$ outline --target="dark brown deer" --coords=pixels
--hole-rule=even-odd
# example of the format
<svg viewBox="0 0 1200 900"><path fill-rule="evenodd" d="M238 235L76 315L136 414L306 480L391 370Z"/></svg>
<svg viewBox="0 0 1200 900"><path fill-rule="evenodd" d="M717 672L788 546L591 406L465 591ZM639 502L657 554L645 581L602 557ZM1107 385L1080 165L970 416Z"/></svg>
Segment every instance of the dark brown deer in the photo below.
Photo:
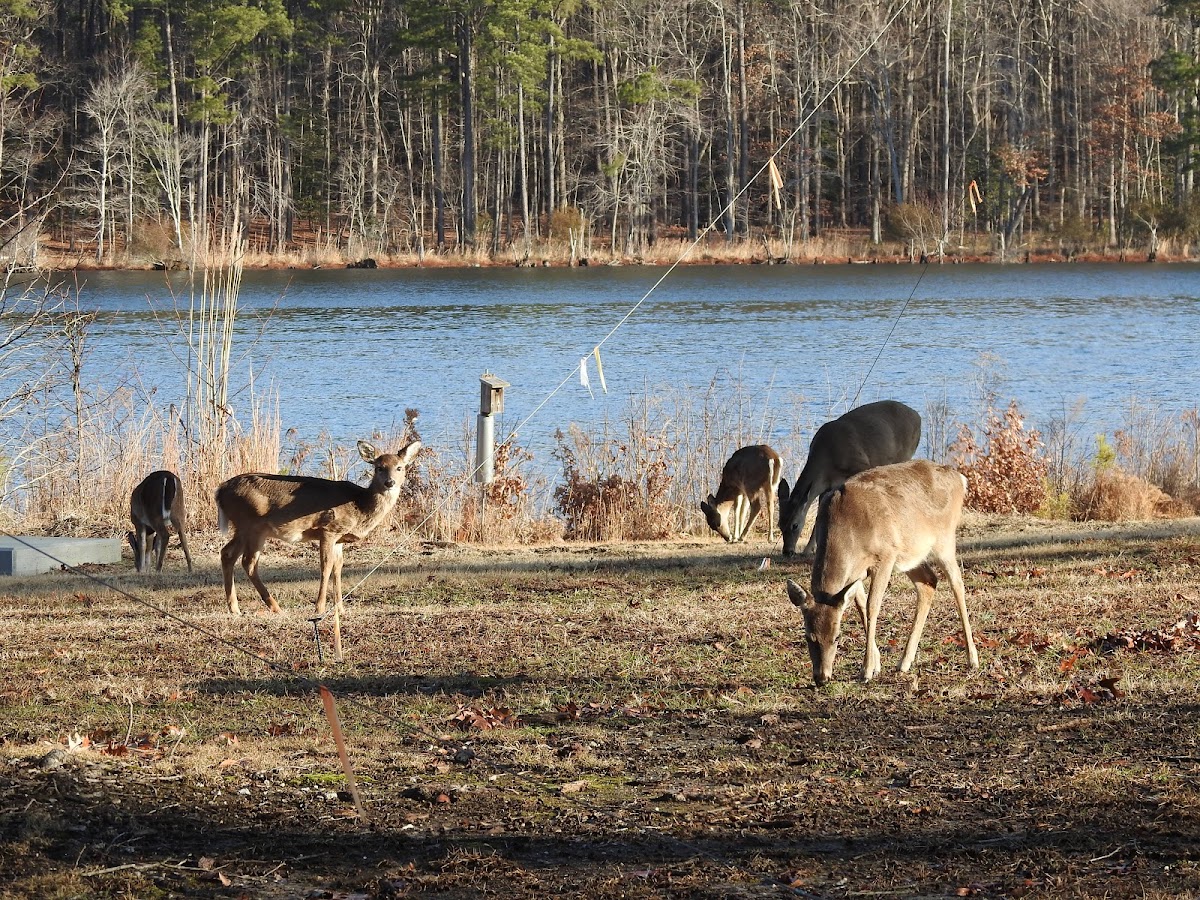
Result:
<svg viewBox="0 0 1200 900"><path fill-rule="evenodd" d="M964 584L956 556L956 530L961 517L966 490L966 479L951 467L922 460L873 468L849 479L844 485L821 496L815 529L816 551L811 580L811 595L792 579L787 582L788 599L802 610L815 683L822 685L831 679L842 618L852 599L865 626L866 648L862 674L864 682L878 675L881 665L876 639L877 622L886 588L895 568L907 574L917 590L917 602L911 630L898 671L907 672L913 663L938 581L938 569L947 574L957 605L970 666L977 669L979 664L966 604ZM863 581L870 577L870 594L865 593Z"/></svg>
<svg viewBox="0 0 1200 900"><path fill-rule="evenodd" d="M768 539L773 542L775 517L774 503L781 476L781 461L779 455L768 445L753 445L737 449L724 466L720 484L715 495L711 493L700 505L709 526L728 542L739 542L745 537L760 511L764 497L767 505Z"/></svg>
<svg viewBox="0 0 1200 900"><path fill-rule="evenodd" d="M220 551L226 597L231 614L241 614L234 584L234 566L240 556L246 574L271 612L281 610L258 574L259 557L267 539L318 542L321 574L315 613L324 615L331 579L336 607L342 606L341 577L344 544L365 539L393 510L406 476L406 469L422 447L419 441L411 442L395 454L379 454L369 443L358 441L359 455L374 467L374 476L369 486L314 477L247 473L228 479L215 492L223 532L232 525L233 536Z"/></svg>
<svg viewBox="0 0 1200 900"><path fill-rule="evenodd" d="M915 410L898 401L884 400L857 407L819 427L812 440L805 465L791 490L786 480L781 480L778 491L779 527L783 537L783 552L786 557L794 555L811 505L823 493L844 483L850 477L873 467L907 461L913 457L921 437L921 417ZM815 548L812 536L801 554L811 559Z"/></svg>
<svg viewBox="0 0 1200 900"><path fill-rule="evenodd" d="M138 572L147 571L151 552L155 555L155 571L160 572L168 545L172 526L176 529L189 572L193 569L187 542L187 518L182 485L178 476L170 471L160 470L152 473L133 489L130 501L130 516L134 530L128 533L128 539L133 551L135 567Z"/></svg>

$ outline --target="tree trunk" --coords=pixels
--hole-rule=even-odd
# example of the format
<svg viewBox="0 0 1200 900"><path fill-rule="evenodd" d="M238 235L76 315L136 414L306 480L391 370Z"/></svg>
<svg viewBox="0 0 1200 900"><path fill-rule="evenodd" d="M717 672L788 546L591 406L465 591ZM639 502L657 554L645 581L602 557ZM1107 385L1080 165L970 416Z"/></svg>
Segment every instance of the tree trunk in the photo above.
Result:
<svg viewBox="0 0 1200 900"><path fill-rule="evenodd" d="M461 232L464 249L474 249L477 238L477 187L473 68L474 36L469 23L463 19L457 24L456 33L458 54L460 105L462 120L461 168L462 180L462 195Z"/></svg>

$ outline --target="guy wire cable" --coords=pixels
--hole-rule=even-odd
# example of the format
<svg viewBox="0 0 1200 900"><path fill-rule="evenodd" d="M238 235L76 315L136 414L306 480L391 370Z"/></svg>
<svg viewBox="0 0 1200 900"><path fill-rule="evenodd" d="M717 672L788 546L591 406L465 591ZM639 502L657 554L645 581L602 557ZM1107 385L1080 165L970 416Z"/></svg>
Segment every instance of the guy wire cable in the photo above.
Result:
<svg viewBox="0 0 1200 900"><path fill-rule="evenodd" d="M914 0L903 0L880 29L813 105L811 109L747 181L718 212L676 259L593 347L593 352L607 343L633 316L637 311L694 251L725 215L770 167L782 151L795 139L838 88L846 81L855 68L879 42L895 21ZM582 359L562 379L509 433L501 444L515 439L519 434L579 372L583 364ZM347 598L404 547L406 541L402 540L369 570L347 593ZM412 530L419 529L457 493L453 492L441 501ZM466 485L482 467L482 463L468 473L458 490L465 490ZM855 397L860 393L866 382L865 377ZM893 325L893 332L899 320L899 315ZM876 363L884 350L881 346ZM900 316L908 305L906 300Z"/></svg>
<svg viewBox="0 0 1200 900"><path fill-rule="evenodd" d="M899 15L911 4L912 0L904 0L879 31L813 107L811 111L717 214L697 237L594 347L598 349L609 341L714 228L720 219L742 196L769 167L782 150L791 143L816 112L879 41ZM42 548L38 548L5 530L0 533L52 559L65 569L107 588L158 614L259 662L269 669L316 688L324 687L323 682L296 673L212 631L147 601L116 585L61 561ZM348 695L341 698L347 705L389 722L414 735L430 740L436 746L463 746L458 742L449 742L419 727L392 717ZM664 831L637 824L639 831L688 850L734 870L751 871ZM513 439L579 371L582 361L511 431L505 442ZM547 790L547 785L534 782L495 761L476 755L481 762L498 771L505 772L540 790ZM362 578L347 594L351 594L379 569L397 550L393 549ZM595 814L601 812L583 803L579 797L569 796L571 802ZM887 337L891 337L899 320L899 315ZM442 505L438 504L426 517L422 524ZM884 352L882 347L876 361ZM908 305L906 301L900 315ZM478 472L478 466L470 474Z"/></svg>
<svg viewBox="0 0 1200 900"><path fill-rule="evenodd" d="M890 341L900 321L913 298L928 268L928 261L922 264L919 275L908 296L893 320L892 324L879 349L863 377L850 405L853 407L857 402L862 391Z"/></svg>
<svg viewBox="0 0 1200 900"><path fill-rule="evenodd" d="M438 749L458 751L468 750L467 741L448 740L419 725L399 718L339 691L336 696L324 680L298 673L205 627L144 599L117 585L59 559L43 548L37 547L20 537L0 528L0 534L58 563L62 569L108 589L140 606L261 664L267 669L317 691L324 688L345 707L353 708L397 729L411 738L422 738ZM727 859L712 851L648 825L633 823L632 827L645 835L652 835L667 843L732 870L762 876L760 872ZM556 786L535 779L522 770L471 750L470 761L476 760L493 771L510 777L516 782L538 793L553 793ZM613 810L596 807L577 795L560 792L554 795L563 799L566 806L577 808L599 818L609 819L613 817Z"/></svg>

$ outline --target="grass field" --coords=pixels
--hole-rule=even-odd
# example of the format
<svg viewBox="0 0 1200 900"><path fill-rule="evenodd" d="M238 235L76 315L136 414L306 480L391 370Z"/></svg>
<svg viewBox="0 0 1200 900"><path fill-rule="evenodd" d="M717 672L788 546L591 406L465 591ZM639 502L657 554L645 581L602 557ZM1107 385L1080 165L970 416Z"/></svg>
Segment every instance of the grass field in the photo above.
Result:
<svg viewBox="0 0 1200 900"><path fill-rule="evenodd" d="M913 603L907 579L895 578L881 621L882 677L861 684L862 628L848 615L834 684L814 689L799 613L785 599L784 578L808 579L807 563L771 558L764 537L736 547L708 537L677 542L484 549L441 545L388 555L388 533L347 554L346 586L368 576L349 603L342 628L346 660L332 661L328 620L322 626L321 662L309 620L317 587L315 551L270 545L262 572L287 612L232 618L224 609L215 537L191 541L198 572L188 576L174 547L162 576L136 577L129 562L89 572L126 593L70 572L0 583L4 676L0 686L0 898L243 897L261 898L530 897L1181 897L1200 893L1200 521L1107 529L970 516L959 543L982 668L969 671L949 591L941 588L912 674L895 672ZM347 787L316 684L334 695L361 795L362 818ZM240 578L243 611L261 607Z"/></svg>

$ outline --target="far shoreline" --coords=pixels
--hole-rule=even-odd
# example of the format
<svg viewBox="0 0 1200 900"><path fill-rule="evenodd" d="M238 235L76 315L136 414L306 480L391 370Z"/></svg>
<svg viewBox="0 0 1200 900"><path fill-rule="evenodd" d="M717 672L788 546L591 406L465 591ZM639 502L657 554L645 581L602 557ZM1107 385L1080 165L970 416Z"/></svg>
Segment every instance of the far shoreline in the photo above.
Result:
<svg viewBox="0 0 1200 900"><path fill-rule="evenodd" d="M522 252L510 247L497 253L465 253L455 249L438 252L384 254L352 256L345 253L301 247L282 253L246 251L239 262L246 271L346 269L538 268L645 266L650 267L776 265L807 266L867 265L928 266L975 264L987 265L1154 264L1188 264L1200 261L1189 253L1115 251L1067 253L1051 248L1031 249L1004 255L992 252L946 254L920 253L894 243L867 248L847 247L847 252L833 252L826 242L812 242L788 253L781 250L768 254L760 244L703 245L668 238L639 254L613 254L601 249L586 255L572 254L568 248L552 243ZM9 271L186 271L190 267L182 258L169 256L97 260L90 254L51 245L39 247L36 265L9 265ZM207 264L217 268L227 261L216 254L207 256Z"/></svg>

